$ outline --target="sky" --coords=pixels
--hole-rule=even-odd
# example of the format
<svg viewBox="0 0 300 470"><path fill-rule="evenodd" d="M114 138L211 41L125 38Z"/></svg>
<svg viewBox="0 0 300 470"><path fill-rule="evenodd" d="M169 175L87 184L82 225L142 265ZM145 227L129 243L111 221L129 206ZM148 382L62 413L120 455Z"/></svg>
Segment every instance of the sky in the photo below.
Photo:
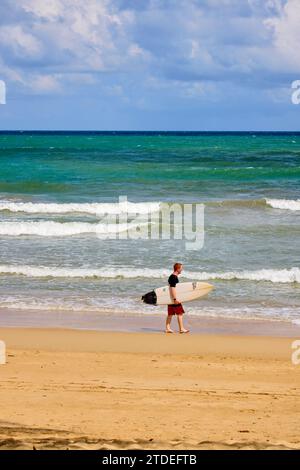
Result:
<svg viewBox="0 0 300 470"><path fill-rule="evenodd" d="M0 104L0 129L5 130L186 130L200 131L269 130L300 130L300 106L292 103L292 82L300 79L300 0L0 0L0 79L6 84L6 104Z"/></svg>

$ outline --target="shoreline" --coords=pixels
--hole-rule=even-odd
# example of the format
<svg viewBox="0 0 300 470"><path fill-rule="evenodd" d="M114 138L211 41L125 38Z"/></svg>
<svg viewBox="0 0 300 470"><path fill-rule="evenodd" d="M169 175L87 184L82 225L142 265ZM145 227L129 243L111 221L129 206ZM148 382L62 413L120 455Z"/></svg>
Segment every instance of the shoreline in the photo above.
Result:
<svg viewBox="0 0 300 470"><path fill-rule="evenodd" d="M143 315L139 313L125 314L118 314L105 311L100 313L91 311L49 310L16 309L0 308L0 328L24 328L51 329L55 328L60 329L103 331L118 332L155 333L164 332L166 314L155 313ZM199 316L184 314L184 324L190 329L192 334L258 336L283 337L291 338L300 337L300 325L288 321L257 319L241 319L235 318ZM178 328L176 317L172 322L172 327L176 332Z"/></svg>
<svg viewBox="0 0 300 470"><path fill-rule="evenodd" d="M150 335L144 332L127 332L105 331L53 328L0 328L0 339L5 341L7 349L34 351L39 350L45 351L81 353L150 353L181 354L211 354L216 356L226 354L233 356L240 356L270 358L280 360L289 360L292 352L291 345L296 338L261 336L253 336L210 334L167 334L163 332L154 332Z"/></svg>
<svg viewBox="0 0 300 470"><path fill-rule="evenodd" d="M300 367L291 363L292 340L288 338L211 335L177 335L88 331L55 329L15 328L0 328L0 338L7 343L7 364L0 367L1 379L0 398L1 402L0 449L129 449L300 449L299 422Z"/></svg>

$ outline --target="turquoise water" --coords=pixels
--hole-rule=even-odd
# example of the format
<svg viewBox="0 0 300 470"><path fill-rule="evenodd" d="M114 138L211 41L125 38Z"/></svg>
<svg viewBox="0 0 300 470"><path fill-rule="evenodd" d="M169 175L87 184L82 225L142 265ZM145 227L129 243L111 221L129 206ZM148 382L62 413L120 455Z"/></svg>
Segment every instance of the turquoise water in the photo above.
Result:
<svg viewBox="0 0 300 470"><path fill-rule="evenodd" d="M55 309L76 311L80 315L89 310L99 316L104 309L111 314L129 315L132 311L141 316L164 312L164 308L143 306L139 300L142 293L164 284L173 262L178 260L184 263L184 280L208 279L217 287L209 298L185 305L189 315L247 318L257 318L300 321L300 189L300 134L199 134L195 133L103 134L90 133L6 134L0 136L0 307L42 310L41 315L50 316ZM118 210L118 196L126 196L135 209L156 213L162 202L179 203L201 203L205 205L205 240L202 250L188 251L184 240L100 239L99 232L123 231L115 223L114 215ZM103 212L109 215L109 226L104 229Z"/></svg>

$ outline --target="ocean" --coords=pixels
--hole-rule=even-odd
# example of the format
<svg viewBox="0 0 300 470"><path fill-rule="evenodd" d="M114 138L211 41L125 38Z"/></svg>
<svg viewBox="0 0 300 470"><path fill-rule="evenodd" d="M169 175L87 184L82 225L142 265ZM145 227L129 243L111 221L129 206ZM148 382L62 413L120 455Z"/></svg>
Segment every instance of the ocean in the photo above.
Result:
<svg viewBox="0 0 300 470"><path fill-rule="evenodd" d="M93 328L102 315L147 317L165 313L165 307L153 307L142 304L140 295L165 284L175 262L183 262L184 270L181 280L207 280L215 285L215 290L206 298L186 304L186 315L200 319L206 317L246 320L267 320L300 323L300 133L102 132L0 132L0 307L13 314L16 309L24 311L29 317L34 311L48 320L58 310L67 322L68 314L87 319L86 327L91 326L88 319L93 318ZM184 239L157 240L124 237L124 225L116 223L115 215L120 213L119 196L127 198L131 212L157 213L162 203L204 204L204 246L197 250L187 250Z"/></svg>

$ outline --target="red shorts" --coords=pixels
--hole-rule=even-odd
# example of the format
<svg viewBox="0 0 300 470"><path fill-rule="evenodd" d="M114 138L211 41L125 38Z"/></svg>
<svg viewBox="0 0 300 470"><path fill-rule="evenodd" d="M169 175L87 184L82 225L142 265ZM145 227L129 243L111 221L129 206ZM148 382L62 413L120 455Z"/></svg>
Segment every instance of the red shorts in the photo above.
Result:
<svg viewBox="0 0 300 470"><path fill-rule="evenodd" d="M180 315L184 313L185 313L183 308L182 304L171 304L173 305L168 305L168 315Z"/></svg>

